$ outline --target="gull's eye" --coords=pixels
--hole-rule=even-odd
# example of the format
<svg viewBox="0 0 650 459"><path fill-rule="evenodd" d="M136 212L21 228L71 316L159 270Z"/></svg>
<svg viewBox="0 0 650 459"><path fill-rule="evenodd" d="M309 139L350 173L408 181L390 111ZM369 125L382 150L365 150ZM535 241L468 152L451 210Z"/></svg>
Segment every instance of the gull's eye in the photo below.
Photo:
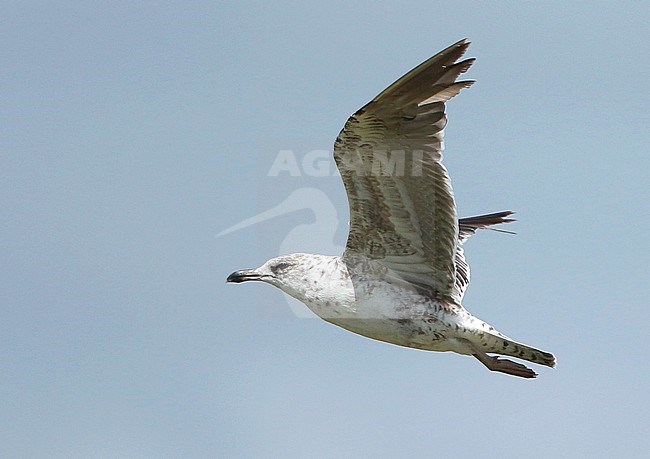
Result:
<svg viewBox="0 0 650 459"><path fill-rule="evenodd" d="M285 270L290 266L288 262L280 262L271 267L271 270L274 272L272 273L277 273Z"/></svg>

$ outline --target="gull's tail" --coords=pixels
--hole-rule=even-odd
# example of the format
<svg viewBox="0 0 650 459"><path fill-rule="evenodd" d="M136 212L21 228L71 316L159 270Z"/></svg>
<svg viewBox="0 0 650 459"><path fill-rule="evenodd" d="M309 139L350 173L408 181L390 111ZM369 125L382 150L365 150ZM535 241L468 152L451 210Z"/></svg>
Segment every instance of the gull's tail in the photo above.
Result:
<svg viewBox="0 0 650 459"><path fill-rule="evenodd" d="M515 357L534 363L547 366L553 368L556 364L556 360L553 354L534 348L530 346L507 339L497 337L499 343L495 346L495 350L489 352Z"/></svg>
<svg viewBox="0 0 650 459"><path fill-rule="evenodd" d="M538 375L531 369L521 364L505 359L489 356L486 354L494 354L510 356L553 368L556 366L556 360L553 354L514 341L502 335L495 330L491 332L483 332L478 334L480 344L475 342L474 347L475 351L473 355L490 370L501 372L515 376L527 378L533 378Z"/></svg>

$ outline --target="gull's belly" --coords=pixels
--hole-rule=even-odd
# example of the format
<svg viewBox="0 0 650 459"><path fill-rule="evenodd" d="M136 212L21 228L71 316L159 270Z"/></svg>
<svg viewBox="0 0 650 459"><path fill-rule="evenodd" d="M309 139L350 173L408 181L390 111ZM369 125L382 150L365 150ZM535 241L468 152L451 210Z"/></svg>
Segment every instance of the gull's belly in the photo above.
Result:
<svg viewBox="0 0 650 459"><path fill-rule="evenodd" d="M330 322L352 332L374 339L402 346L433 351L452 351L462 354L469 354L473 352L467 340L462 337L467 331L464 327L442 321L436 318L420 318L406 319L384 318L345 318L341 319L325 319Z"/></svg>
<svg viewBox="0 0 650 459"><path fill-rule="evenodd" d="M466 331L465 324L471 315L461 308L432 300L423 296L412 290L404 290L383 284L380 288L371 286L365 291L357 289L354 295L348 295L346 301L328 301L324 304L310 306L321 318L352 332L374 339L398 345L432 351L452 351L464 354L471 354L471 350L463 336Z"/></svg>

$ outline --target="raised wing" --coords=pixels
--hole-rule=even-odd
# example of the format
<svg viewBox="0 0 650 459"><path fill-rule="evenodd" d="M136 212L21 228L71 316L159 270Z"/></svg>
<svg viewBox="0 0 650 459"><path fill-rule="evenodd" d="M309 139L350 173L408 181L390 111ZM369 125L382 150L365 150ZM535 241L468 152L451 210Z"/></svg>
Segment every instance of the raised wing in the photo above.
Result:
<svg viewBox="0 0 650 459"><path fill-rule="evenodd" d="M516 220L508 217L515 213L512 211L502 211L502 212L472 217L463 218L459 220L459 239L455 258L456 268L455 291L454 297L458 297L461 301L470 282L470 267L464 255L464 250L462 244L479 229L487 228L492 229L495 231L513 234L512 232L498 229L488 228L495 225L512 222Z"/></svg>
<svg viewBox="0 0 650 459"><path fill-rule="evenodd" d="M473 81L455 81L473 64L473 59L456 62L464 53L469 45L468 41L462 40L429 59L399 79L349 118L335 143L334 156L345 186L350 206L350 231L344 256L360 255L381 263L397 275L409 282L423 286L441 296L460 300L455 287L458 228L456 208L449 176L442 163L443 131L447 121L444 103L459 93L461 89L471 85Z"/></svg>

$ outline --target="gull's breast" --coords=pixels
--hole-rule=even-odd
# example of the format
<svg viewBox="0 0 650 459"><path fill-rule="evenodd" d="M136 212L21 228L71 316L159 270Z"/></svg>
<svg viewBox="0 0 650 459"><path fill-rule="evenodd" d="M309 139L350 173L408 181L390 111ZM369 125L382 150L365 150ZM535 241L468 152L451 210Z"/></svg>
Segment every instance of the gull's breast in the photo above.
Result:
<svg viewBox="0 0 650 459"><path fill-rule="evenodd" d="M398 345L426 350L466 352L463 340L457 340L458 332L465 330L463 325L470 316L464 309L431 299L422 295L412 288L404 288L378 279L353 283L348 279L339 278L340 282L330 282L316 294L307 296L304 301L311 310L323 319L352 332L374 339Z"/></svg>

